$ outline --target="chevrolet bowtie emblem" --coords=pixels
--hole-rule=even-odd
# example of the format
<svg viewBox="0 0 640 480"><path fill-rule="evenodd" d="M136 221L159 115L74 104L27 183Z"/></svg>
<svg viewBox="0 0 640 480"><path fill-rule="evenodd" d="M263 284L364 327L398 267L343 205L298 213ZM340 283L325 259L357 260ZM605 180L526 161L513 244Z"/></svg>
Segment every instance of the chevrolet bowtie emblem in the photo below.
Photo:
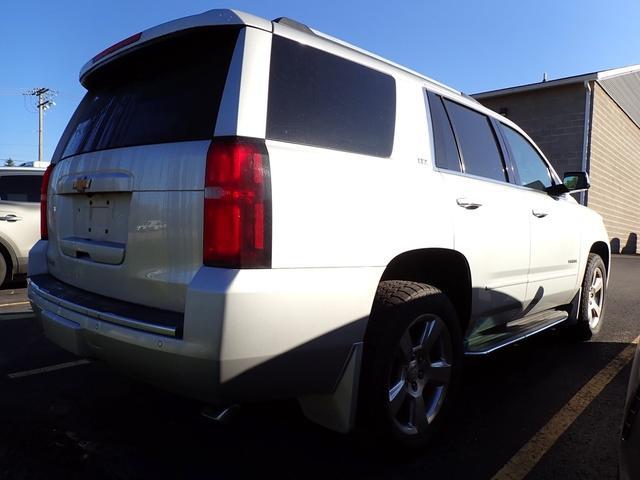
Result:
<svg viewBox="0 0 640 480"><path fill-rule="evenodd" d="M81 177L76 179L73 183L72 188L77 191L81 193L83 192L90 187L91 183L91 178L87 177Z"/></svg>

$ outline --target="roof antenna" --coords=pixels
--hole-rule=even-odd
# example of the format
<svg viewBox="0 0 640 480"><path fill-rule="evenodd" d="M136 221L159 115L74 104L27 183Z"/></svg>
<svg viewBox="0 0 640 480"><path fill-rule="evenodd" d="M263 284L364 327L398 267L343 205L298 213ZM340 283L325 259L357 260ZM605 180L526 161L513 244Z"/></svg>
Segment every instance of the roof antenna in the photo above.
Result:
<svg viewBox="0 0 640 480"><path fill-rule="evenodd" d="M545 73L544 71L543 76L542 82L547 82L548 78L546 71Z"/></svg>

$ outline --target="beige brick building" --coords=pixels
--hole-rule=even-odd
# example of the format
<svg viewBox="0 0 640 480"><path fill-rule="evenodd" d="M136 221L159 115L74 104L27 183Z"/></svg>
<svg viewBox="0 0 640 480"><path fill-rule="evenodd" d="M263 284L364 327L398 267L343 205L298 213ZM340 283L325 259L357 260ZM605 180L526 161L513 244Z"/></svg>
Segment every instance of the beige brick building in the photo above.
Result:
<svg viewBox="0 0 640 480"><path fill-rule="evenodd" d="M475 94L475 98L483 104L515 121L536 141L561 177L565 171L586 170L590 175L592 188L585 194L580 195L580 201L602 214L609 234L613 252L638 254L637 236L640 232L640 65L627 67Z"/></svg>

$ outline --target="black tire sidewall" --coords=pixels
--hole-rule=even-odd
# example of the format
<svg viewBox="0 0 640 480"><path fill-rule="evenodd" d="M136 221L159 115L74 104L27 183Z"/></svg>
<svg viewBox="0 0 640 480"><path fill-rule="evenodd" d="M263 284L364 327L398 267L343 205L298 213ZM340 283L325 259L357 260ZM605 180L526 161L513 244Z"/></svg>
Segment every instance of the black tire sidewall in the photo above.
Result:
<svg viewBox="0 0 640 480"><path fill-rule="evenodd" d="M588 260L581 288L581 296L579 317L578 326L582 331L585 336L590 337L596 335L600 332L602 326L606 303L606 295L607 273L604 263L600 256L594 254L590 254ZM603 276L602 307L599 320L596 326L592 328L589 323L589 291L593 274L596 268L600 268Z"/></svg>
<svg viewBox="0 0 640 480"><path fill-rule="evenodd" d="M380 307L373 312L372 317L375 326L365 340L364 371L364 387L360 394L366 396L361 403L361 407L366 409L369 424L385 437L404 447L417 448L424 446L442 427L455 399L459 386L462 361L462 341L460 328L456 313L450 301L442 292L414 298L399 305ZM388 412L388 381L396 347L405 331L416 318L424 314L433 314L442 319L450 335L452 347L452 366L451 379L445 399L437 416L425 432L415 435L408 435L398 430Z"/></svg>
<svg viewBox="0 0 640 480"><path fill-rule="evenodd" d="M5 259L1 252L0 255L0 286L1 288L4 284L7 276L7 264Z"/></svg>

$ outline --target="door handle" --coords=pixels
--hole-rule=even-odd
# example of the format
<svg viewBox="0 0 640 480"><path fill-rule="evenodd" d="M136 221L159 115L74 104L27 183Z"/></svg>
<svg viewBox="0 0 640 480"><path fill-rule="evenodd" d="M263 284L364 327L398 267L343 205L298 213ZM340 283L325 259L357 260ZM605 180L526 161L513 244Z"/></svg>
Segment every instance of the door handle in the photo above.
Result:
<svg viewBox="0 0 640 480"><path fill-rule="evenodd" d="M466 198L458 198L456 201L457 205L463 208L470 210L474 210L482 206L482 203L476 202Z"/></svg>
<svg viewBox="0 0 640 480"><path fill-rule="evenodd" d="M532 212L533 215L538 218L543 218L547 216L548 214L548 212L536 209L533 209Z"/></svg>
<svg viewBox="0 0 640 480"><path fill-rule="evenodd" d="M22 220L22 217L17 216L13 214L7 214L6 216L0 217L0 221L14 222Z"/></svg>

